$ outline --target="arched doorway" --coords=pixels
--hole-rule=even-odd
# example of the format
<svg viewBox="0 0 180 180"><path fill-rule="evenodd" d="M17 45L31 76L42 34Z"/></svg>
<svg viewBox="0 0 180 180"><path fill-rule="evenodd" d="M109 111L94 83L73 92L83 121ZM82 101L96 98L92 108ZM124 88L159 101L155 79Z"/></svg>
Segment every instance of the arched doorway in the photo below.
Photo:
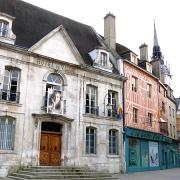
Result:
<svg viewBox="0 0 180 180"><path fill-rule="evenodd" d="M60 165L61 155L61 146L62 142L61 141L61 137L62 125L52 122L42 122L41 131L41 135L40 152L40 165L55 166L56 166Z"/></svg>

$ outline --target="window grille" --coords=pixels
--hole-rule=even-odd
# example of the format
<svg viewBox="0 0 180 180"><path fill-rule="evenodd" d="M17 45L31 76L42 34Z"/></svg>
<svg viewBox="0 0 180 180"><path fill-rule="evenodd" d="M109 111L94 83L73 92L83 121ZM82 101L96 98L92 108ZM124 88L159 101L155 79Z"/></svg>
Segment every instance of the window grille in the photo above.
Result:
<svg viewBox="0 0 180 180"><path fill-rule="evenodd" d="M13 150L14 148L14 143L15 127L15 120L11 119L13 118L5 117L0 117L0 150Z"/></svg>

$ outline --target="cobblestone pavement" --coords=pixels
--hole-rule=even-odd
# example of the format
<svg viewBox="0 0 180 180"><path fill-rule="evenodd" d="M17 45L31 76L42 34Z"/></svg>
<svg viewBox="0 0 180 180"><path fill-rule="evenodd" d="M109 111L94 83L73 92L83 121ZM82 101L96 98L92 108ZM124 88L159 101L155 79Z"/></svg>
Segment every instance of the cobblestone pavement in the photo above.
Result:
<svg viewBox="0 0 180 180"><path fill-rule="evenodd" d="M180 180L180 168L176 168L172 169L165 170L153 171L139 172L127 174L122 175L124 174L122 174L116 176L120 179L118 180ZM0 178L0 180L10 180L12 179L6 178Z"/></svg>
<svg viewBox="0 0 180 180"><path fill-rule="evenodd" d="M119 180L180 180L180 168L175 168L173 169L163 170L153 171L139 172L127 174L117 176L119 177Z"/></svg>

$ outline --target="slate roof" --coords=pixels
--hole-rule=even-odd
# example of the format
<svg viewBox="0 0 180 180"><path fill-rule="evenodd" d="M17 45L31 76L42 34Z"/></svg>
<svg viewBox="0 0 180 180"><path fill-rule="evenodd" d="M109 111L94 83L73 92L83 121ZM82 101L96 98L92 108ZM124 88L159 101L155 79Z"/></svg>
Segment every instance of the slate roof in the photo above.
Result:
<svg viewBox="0 0 180 180"><path fill-rule="evenodd" d="M16 40L15 45L20 46L25 48L29 48L58 26L63 25L71 39L80 53L86 64L92 65L92 61L88 53L96 47L101 45L97 37L96 32L94 32L93 28L87 25L78 22L60 15L51 12L19 0L0 0L0 12L8 14L16 18L14 19L12 30L16 36ZM129 50L129 49L117 43L117 47L116 49L119 54L123 53Z"/></svg>

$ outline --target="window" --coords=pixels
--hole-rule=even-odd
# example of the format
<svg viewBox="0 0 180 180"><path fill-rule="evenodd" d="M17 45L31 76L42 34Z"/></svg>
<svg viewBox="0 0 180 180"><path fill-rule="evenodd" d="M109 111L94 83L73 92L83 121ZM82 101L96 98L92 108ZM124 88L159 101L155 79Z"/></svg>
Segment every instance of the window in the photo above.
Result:
<svg viewBox="0 0 180 180"><path fill-rule="evenodd" d="M0 150L13 150L14 148L14 143L15 127L15 120L13 118L7 117L0 117Z"/></svg>
<svg viewBox="0 0 180 180"><path fill-rule="evenodd" d="M18 103L19 101L20 92L19 91L20 72L20 70L16 68L8 66L6 66L5 69L4 79L3 84L3 88L1 93L2 93L1 97L3 100L14 101Z"/></svg>
<svg viewBox="0 0 180 180"><path fill-rule="evenodd" d="M171 107L169 105L169 116L171 116Z"/></svg>
<svg viewBox="0 0 180 180"><path fill-rule="evenodd" d="M131 167L140 166L140 156L141 158L140 153L140 141L138 139L130 138L129 139L129 166Z"/></svg>
<svg viewBox="0 0 180 180"><path fill-rule="evenodd" d="M98 115L97 99L97 88L93 86L89 85L87 85L86 90L86 113L88 113Z"/></svg>
<svg viewBox="0 0 180 180"><path fill-rule="evenodd" d="M100 64L103 66L107 66L107 54L103 52L101 52L100 55Z"/></svg>
<svg viewBox="0 0 180 180"><path fill-rule="evenodd" d="M173 119L175 116L175 111L176 110L172 109Z"/></svg>
<svg viewBox="0 0 180 180"><path fill-rule="evenodd" d="M170 124L170 136L172 136L172 124Z"/></svg>
<svg viewBox="0 0 180 180"><path fill-rule="evenodd" d="M138 115L138 109L134 108L133 109L133 122L137 123Z"/></svg>
<svg viewBox="0 0 180 180"><path fill-rule="evenodd" d="M176 135L175 126L173 126L174 137L174 139Z"/></svg>
<svg viewBox="0 0 180 180"><path fill-rule="evenodd" d="M132 91L137 92L137 78L136 77L132 77Z"/></svg>
<svg viewBox="0 0 180 180"><path fill-rule="evenodd" d="M118 131L116 130L109 130L109 154L112 155L118 155Z"/></svg>
<svg viewBox="0 0 180 180"><path fill-rule="evenodd" d="M0 21L0 36L3 37L7 37L8 33L8 22L2 21Z"/></svg>
<svg viewBox="0 0 180 180"><path fill-rule="evenodd" d="M152 113L148 113L148 125L151 126L152 126L152 115L153 117Z"/></svg>
<svg viewBox="0 0 180 180"><path fill-rule="evenodd" d="M150 98L151 98L152 92L152 85L151 84L147 84L148 96Z"/></svg>
<svg viewBox="0 0 180 180"><path fill-rule="evenodd" d="M108 116L113 117L115 117L117 114L117 92L112 91L108 91L108 106L107 104L108 108L107 106L108 110Z"/></svg>
<svg viewBox="0 0 180 180"><path fill-rule="evenodd" d="M48 75L47 80L46 88L45 103L45 107L47 108L47 112L50 113L61 114L62 112L62 88L63 84L62 77L58 74L52 73Z"/></svg>
<svg viewBox="0 0 180 180"><path fill-rule="evenodd" d="M165 104L162 100L162 112L165 113Z"/></svg>
<svg viewBox="0 0 180 180"><path fill-rule="evenodd" d="M96 129L92 127L87 127L86 130L86 153L89 154L96 154Z"/></svg>

